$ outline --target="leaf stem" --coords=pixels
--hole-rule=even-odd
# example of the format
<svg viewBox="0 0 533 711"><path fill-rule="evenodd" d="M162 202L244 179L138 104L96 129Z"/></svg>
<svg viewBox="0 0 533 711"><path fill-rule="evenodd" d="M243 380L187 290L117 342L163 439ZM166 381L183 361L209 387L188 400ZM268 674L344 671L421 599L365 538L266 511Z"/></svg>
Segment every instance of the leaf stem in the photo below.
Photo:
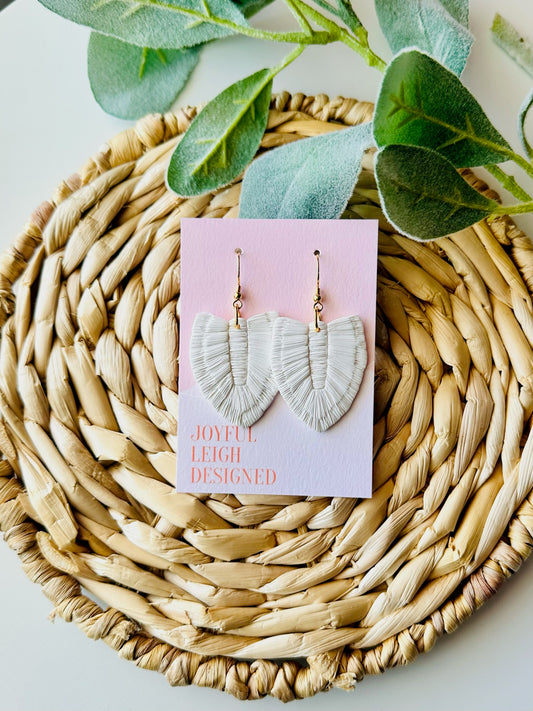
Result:
<svg viewBox="0 0 533 711"><path fill-rule="evenodd" d="M358 40L345 32L345 36L340 40L345 44L361 56L369 66L377 69L382 73L385 71L387 64L377 55L372 51L368 44L364 45Z"/></svg>
<svg viewBox="0 0 533 711"><path fill-rule="evenodd" d="M364 28L359 18L353 9L351 0L337 0L337 8L333 7L327 0L314 0L315 3L324 9L339 17L354 33L357 37L357 32L360 28Z"/></svg>
<svg viewBox="0 0 533 711"><path fill-rule="evenodd" d="M287 55L283 59L278 65L272 68L270 73L270 77L273 78L287 66L295 60L306 49L306 45L302 44L295 48Z"/></svg>
<svg viewBox="0 0 533 711"><path fill-rule="evenodd" d="M495 164L489 164L484 166L487 171L500 182L500 184L516 198L523 201L529 201L533 199L517 182L514 176L508 174Z"/></svg>
<svg viewBox="0 0 533 711"><path fill-rule="evenodd" d="M301 27L303 31L307 33L310 37L314 31L310 24L305 15L293 0L284 0L290 10L297 20Z"/></svg>
<svg viewBox="0 0 533 711"><path fill-rule="evenodd" d="M529 201L513 205L502 205L495 208L493 214L498 215L503 215L522 214L530 212L533 212L533 201Z"/></svg>
<svg viewBox="0 0 533 711"><path fill-rule="evenodd" d="M178 13L198 21L223 27L234 33L258 39L302 45L312 44L325 45L337 40L337 35L333 36L331 32L312 30L312 35L305 32L278 32L262 30L214 15L210 12L205 12L159 0L120 0L124 3L138 7L153 7ZM335 23L330 24L337 28Z"/></svg>
<svg viewBox="0 0 533 711"><path fill-rule="evenodd" d="M292 0L300 9L302 13L322 27L328 32L335 36L336 40L339 40L341 34L344 30L334 21L321 14L317 9L309 5L303 0Z"/></svg>
<svg viewBox="0 0 533 711"><path fill-rule="evenodd" d="M324 45L337 41L341 41L361 56L369 66L374 67L383 73L387 64L369 48L366 30L358 31L357 36L352 34L347 30L325 16L302 0L286 0L302 26L305 21L304 31L296 32L278 32L258 29L247 24L243 24L212 14L207 1L203 0L204 12L163 0L120 0L125 4L137 9L141 7L156 8L185 15L198 22L203 22L220 26L233 33L257 39L301 45ZM310 25L309 20L316 22L323 30L316 30Z"/></svg>
<svg viewBox="0 0 533 711"><path fill-rule="evenodd" d="M305 15L334 36L336 40L340 41L361 56L369 66L384 72L386 64L381 58L372 51L368 43L366 30L360 31L357 37L353 35L347 30L326 17L302 0L293 0Z"/></svg>
<svg viewBox="0 0 533 711"><path fill-rule="evenodd" d="M531 177L533 177L533 165L522 156L512 151L509 151L509 157Z"/></svg>

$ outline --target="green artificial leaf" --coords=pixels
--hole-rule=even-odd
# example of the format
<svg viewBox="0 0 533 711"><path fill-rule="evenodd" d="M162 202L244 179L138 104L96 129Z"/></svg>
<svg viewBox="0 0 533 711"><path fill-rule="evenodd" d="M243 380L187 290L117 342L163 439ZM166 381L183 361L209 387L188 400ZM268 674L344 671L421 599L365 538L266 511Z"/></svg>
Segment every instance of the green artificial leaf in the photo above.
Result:
<svg viewBox="0 0 533 711"><path fill-rule="evenodd" d="M363 26L359 18L356 14L350 0L336 0L336 7L333 11L356 36L363 30L366 36L366 30Z"/></svg>
<svg viewBox="0 0 533 711"><path fill-rule="evenodd" d="M358 177L364 152L373 145L371 123L367 123L320 136L297 141L267 153L253 162L245 174L240 201L240 218L284 218L335 219L341 216L352 193Z"/></svg>
<svg viewBox="0 0 533 711"><path fill-rule="evenodd" d="M227 0L182 0L152 0L148 3L130 0L38 0L46 7L58 14L79 24L86 25L99 32L142 47L167 48L177 49L193 46L213 39L231 34L231 29L214 24L201 21L197 16L180 13L175 8L183 8L191 12L205 15L207 6L211 14L240 25L247 25L246 20L238 7Z"/></svg>
<svg viewBox="0 0 533 711"><path fill-rule="evenodd" d="M395 57L386 70L376 105L374 120L374 137L378 147L390 144L402 144L424 146L436 150L458 167L477 166L500 162L510 159L512 152L511 147L492 125L476 100L463 85L457 76L427 55L415 50L407 50Z"/></svg>
<svg viewBox="0 0 533 711"><path fill-rule="evenodd" d="M242 11L244 16L247 18L251 17L257 13L265 7L273 2L273 0L233 0L234 4L238 6Z"/></svg>
<svg viewBox="0 0 533 711"><path fill-rule="evenodd" d="M489 216L498 209L499 205L476 191L464 180L451 163L435 151L421 147L401 145L389 145L378 152L376 159L376 177L384 211L389 221L402 233L419 240L429 240L461 230Z"/></svg>
<svg viewBox="0 0 533 711"><path fill-rule="evenodd" d="M354 10L350 0L332 0L332 2L328 2L328 0L315 0L315 3L324 9L340 18L342 21L354 34L359 35L362 29L366 35L366 31Z"/></svg>
<svg viewBox="0 0 533 711"><path fill-rule="evenodd" d="M468 28L469 22L469 0L440 0L441 4L450 15L458 22L465 27Z"/></svg>
<svg viewBox="0 0 533 711"><path fill-rule="evenodd" d="M515 27L499 14L495 14L491 30L492 39L510 58L530 75L533 77L533 44L522 35Z"/></svg>
<svg viewBox="0 0 533 711"><path fill-rule="evenodd" d="M533 160L533 149L526 137L525 132L525 124L529 110L533 104L533 89L526 97L520 108L518 116L518 131L522 145L529 158Z"/></svg>
<svg viewBox="0 0 533 711"><path fill-rule="evenodd" d="M431 55L458 75L462 73L474 39L472 34L450 14L438 0L374 0L380 26L393 52L397 53L404 48L415 46Z"/></svg>
<svg viewBox="0 0 533 711"><path fill-rule="evenodd" d="M189 196L201 194L227 184L243 171L257 151L267 123L273 77L276 70L263 69L231 85L208 103L193 121L171 158L167 175L168 186L179 195Z"/></svg>
<svg viewBox="0 0 533 711"><path fill-rule="evenodd" d="M196 47L180 50L157 50L139 47L92 31L88 48L88 74L93 95L101 107L109 114L125 119L136 119L150 112L164 112L170 108L173 102L186 83L199 58L200 48Z"/></svg>

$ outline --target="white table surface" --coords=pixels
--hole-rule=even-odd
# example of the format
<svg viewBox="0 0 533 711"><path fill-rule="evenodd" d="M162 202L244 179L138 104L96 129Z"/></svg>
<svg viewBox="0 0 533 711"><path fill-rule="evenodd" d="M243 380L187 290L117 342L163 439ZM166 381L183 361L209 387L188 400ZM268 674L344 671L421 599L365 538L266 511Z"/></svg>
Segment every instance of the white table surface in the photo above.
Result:
<svg viewBox="0 0 533 711"><path fill-rule="evenodd" d="M59 18L41 7L36 0L17 0L0 14L0 250L8 246L34 207L51 195L58 181L75 171L106 139L129 124L106 115L92 99L86 75L87 30ZM89 641L76 626L48 619L52 606L39 589L25 578L16 556L5 544L0 544L0 711L127 711L188 707L203 711L216 704L220 711L237 708L239 701L209 689L169 687L163 676L141 670L124 661L102 643ZM306 700L306 709L321 709L326 701L332 710L429 709L433 711L492 710L531 711L533 707L533 562L529 562L500 592L454 634L439 641L434 649L406 668L390 670L380 677L368 677L351 695L338 690ZM489 26L497 9L533 38L533 6L523 0L472 0L471 23L477 40L464 77L502 134L517 145L515 126L517 109L533 81L517 69L490 43ZM370 100L375 98L380 76L366 67L342 45L326 48L312 48L275 81L275 89L350 96ZM179 104L205 102L230 82L280 59L285 48L233 37L208 48ZM285 10L279 0L260 15L261 26L282 30L286 24ZM357 0L362 18L371 20L377 53L387 54L385 43L376 26L370 0ZM278 701L270 698L258 701L253 708L274 708ZM533 228L531 219L522 223Z"/></svg>

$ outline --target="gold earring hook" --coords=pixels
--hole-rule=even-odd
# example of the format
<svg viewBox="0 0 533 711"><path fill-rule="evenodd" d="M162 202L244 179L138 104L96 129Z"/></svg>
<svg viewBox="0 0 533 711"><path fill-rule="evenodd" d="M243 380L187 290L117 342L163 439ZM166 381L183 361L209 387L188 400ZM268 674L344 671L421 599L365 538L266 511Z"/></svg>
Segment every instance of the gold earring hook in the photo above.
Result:
<svg viewBox="0 0 533 711"><path fill-rule="evenodd" d="M313 304L315 323L315 331L318 332L320 331L320 312L322 311L323 307L321 300L320 283L320 261L319 263L320 251L315 249L314 254L316 256L317 264L317 269L316 290L314 296L314 304Z"/></svg>
<svg viewBox="0 0 533 711"><path fill-rule="evenodd" d="M237 287L234 296L233 306L235 310L235 328L240 330L239 318L240 314L240 310L242 307L242 298L240 278L240 259L242 252L242 248L236 248L235 253L237 256Z"/></svg>

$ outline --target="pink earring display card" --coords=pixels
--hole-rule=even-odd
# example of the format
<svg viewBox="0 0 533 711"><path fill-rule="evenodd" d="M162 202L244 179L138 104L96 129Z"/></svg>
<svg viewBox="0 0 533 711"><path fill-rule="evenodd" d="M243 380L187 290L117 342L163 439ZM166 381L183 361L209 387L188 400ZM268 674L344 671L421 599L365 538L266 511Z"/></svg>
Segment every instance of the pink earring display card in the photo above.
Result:
<svg viewBox="0 0 533 711"><path fill-rule="evenodd" d="M181 271L177 488L181 492L317 496L370 497L372 492L373 395L378 224L373 220L279 220L201 219L183 219L181 230ZM233 301L237 283L236 247L242 249L241 263L242 319L270 311L308 324L314 321L313 301L316 289L317 263L313 251L320 250L320 288L323 307L320 318L327 323L344 316L358 315L363 323L367 352L367 363L359 390L346 414L325 432L319 432L309 427L291 411L279 392L261 418L250 427L238 426L227 421L202 394L191 369L189 350L193 323L197 314L206 312L227 320L234 318Z"/></svg>

